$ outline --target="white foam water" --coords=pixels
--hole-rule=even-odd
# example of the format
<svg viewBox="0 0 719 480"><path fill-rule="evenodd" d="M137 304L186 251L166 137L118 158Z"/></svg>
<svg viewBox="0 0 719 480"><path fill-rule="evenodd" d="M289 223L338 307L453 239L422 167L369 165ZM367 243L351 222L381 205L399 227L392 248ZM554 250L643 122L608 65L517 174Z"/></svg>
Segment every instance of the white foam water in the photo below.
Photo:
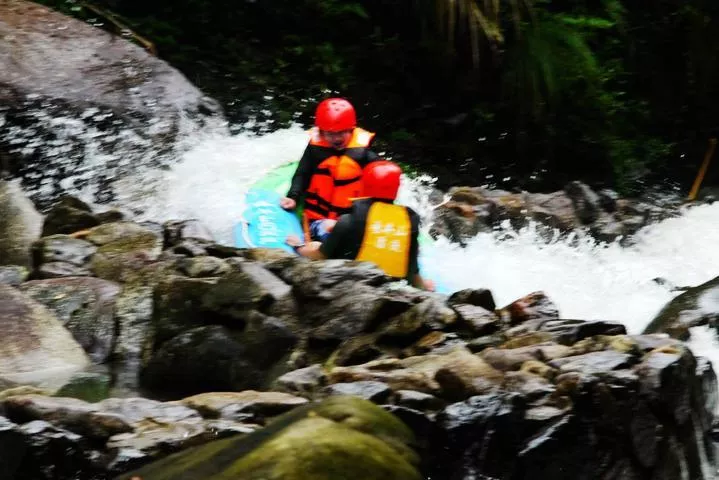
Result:
<svg viewBox="0 0 719 480"><path fill-rule="evenodd" d="M719 204L696 206L678 216L647 228L638 234L634 246L622 247L618 243L598 244L590 238L563 238L548 242L531 226L517 233L505 233L500 241L494 234L479 234L464 249L441 238L431 248L431 258L442 260L438 270L452 289L485 287L492 291L498 304L503 305L534 291L543 290L558 306L563 318L616 320L625 324L631 333L639 333L660 309L678 293L671 290L671 286L697 285L719 275ZM126 179L127 187L121 199L124 207L145 211L142 216L156 221L185 218L197 218L206 224L223 243L231 243L231 227L239 220L242 209L242 196L248 186L275 167L300 156L308 139L300 126L261 136L214 134L204 135L170 170L145 172L156 177L152 191L135 188L142 183L131 177ZM432 207L429 197L430 177L404 182L399 199L426 216ZM706 328L694 330L690 345L696 353L707 357L719 366L719 345L713 332ZM665 286L653 280L658 277L668 280Z"/></svg>

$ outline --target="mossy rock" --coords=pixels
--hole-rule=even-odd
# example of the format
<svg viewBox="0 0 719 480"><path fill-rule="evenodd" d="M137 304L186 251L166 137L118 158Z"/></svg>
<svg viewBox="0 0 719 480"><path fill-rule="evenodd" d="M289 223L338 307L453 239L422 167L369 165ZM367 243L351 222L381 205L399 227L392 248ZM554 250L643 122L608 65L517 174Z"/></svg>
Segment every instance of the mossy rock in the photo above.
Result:
<svg viewBox="0 0 719 480"><path fill-rule="evenodd" d="M411 431L396 417L368 401L356 397L342 396L328 399L320 403L298 408L278 418L266 428L243 437L220 440L175 454L117 479L126 480L138 477L144 480L311 480L421 480L417 467L419 457L410 447L414 441Z"/></svg>

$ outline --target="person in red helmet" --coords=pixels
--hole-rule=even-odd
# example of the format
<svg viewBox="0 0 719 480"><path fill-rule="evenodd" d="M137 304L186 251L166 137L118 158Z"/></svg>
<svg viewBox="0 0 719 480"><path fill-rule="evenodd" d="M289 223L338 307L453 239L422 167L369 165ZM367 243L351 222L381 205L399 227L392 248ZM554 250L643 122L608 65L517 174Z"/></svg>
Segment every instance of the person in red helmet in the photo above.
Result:
<svg viewBox="0 0 719 480"><path fill-rule="evenodd" d="M419 216L411 208L394 204L400 184L401 168L393 162L381 160L369 163L364 170L362 198L354 199L349 213L341 216L324 242L313 242L306 244L295 236L288 236L287 244L293 247L298 254L313 259L337 258L371 262L376 264L389 276L400 279L406 279L415 287L434 290L434 282L421 277L418 266L419 242Z"/></svg>
<svg viewBox="0 0 719 480"><path fill-rule="evenodd" d="M315 114L315 126L309 131L310 139L293 177L290 189L280 203L283 208L290 210L295 208L300 201L304 200L303 223L308 239L323 241L334 226L340 215L348 212L351 205L351 199L360 196L362 189L362 170L365 165L380 158L369 148L376 134L357 127L355 109L349 101L339 98L329 98L322 101L317 107Z"/></svg>

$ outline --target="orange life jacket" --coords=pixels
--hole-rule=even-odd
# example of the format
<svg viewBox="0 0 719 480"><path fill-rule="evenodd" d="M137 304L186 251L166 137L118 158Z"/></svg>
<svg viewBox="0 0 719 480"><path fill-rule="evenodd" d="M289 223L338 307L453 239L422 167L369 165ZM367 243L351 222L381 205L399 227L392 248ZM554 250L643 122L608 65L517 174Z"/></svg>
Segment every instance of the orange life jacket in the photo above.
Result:
<svg viewBox="0 0 719 480"><path fill-rule="evenodd" d="M341 214L349 212L352 198L360 197L362 193L362 167L359 162L366 154L366 150L370 144L375 134L359 128L354 128L351 138L341 155L331 155L318 164L311 177L308 189L305 196L304 214L306 220L310 221L322 219L337 219ZM310 130L310 145L316 147L333 148L321 136L319 131L316 127Z"/></svg>
<svg viewBox="0 0 719 480"><path fill-rule="evenodd" d="M410 251L412 236L412 226L407 207L381 202L375 202L369 208L366 219L365 230L359 252L356 258L357 261L368 261L374 263L384 271L388 276L399 278L406 278L408 272Z"/></svg>

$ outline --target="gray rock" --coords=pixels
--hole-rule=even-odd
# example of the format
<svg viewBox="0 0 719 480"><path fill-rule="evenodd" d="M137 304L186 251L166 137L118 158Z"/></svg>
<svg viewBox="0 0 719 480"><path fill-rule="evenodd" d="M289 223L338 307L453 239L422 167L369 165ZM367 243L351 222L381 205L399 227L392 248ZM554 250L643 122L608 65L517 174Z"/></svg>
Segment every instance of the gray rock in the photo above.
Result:
<svg viewBox="0 0 719 480"><path fill-rule="evenodd" d="M76 266L65 262L51 262L47 263L44 263L34 270L33 275L34 278L43 279L55 279L71 277L87 277L92 275L92 273L88 268Z"/></svg>
<svg viewBox="0 0 719 480"><path fill-rule="evenodd" d="M107 201L115 194L114 181L122 181L140 165L163 163L175 150L174 141L211 121L218 124L221 119L221 110L216 102L206 97L181 74L159 58L150 54L132 42L38 4L21 0L9 0L0 7L0 33L6 40L0 46L0 106L6 120L5 129L13 130L13 148L8 152L10 161L21 167L22 182L43 208L63 193L63 187L69 183L97 191L97 199ZM104 160L102 175L87 175L99 155ZM61 116L68 120L59 125L46 119ZM57 138L63 139L62 149L57 147Z"/></svg>
<svg viewBox="0 0 719 480"><path fill-rule="evenodd" d="M489 335L500 329L500 319L496 314L481 307L467 304L461 304L457 303L452 306L465 326L474 337L480 336Z"/></svg>
<svg viewBox="0 0 719 480"><path fill-rule="evenodd" d="M39 268L43 264L60 262L69 264L78 267L86 267L97 250L96 246L89 242L81 239L71 237L67 235L52 235L41 239L33 244L33 261L35 268Z"/></svg>
<svg viewBox="0 0 719 480"><path fill-rule="evenodd" d="M493 296L490 290L484 289L465 289L452 293L448 300L448 304L452 305L457 304L467 304L481 307L489 311L495 311L496 305Z"/></svg>
<svg viewBox="0 0 719 480"><path fill-rule="evenodd" d="M126 419L119 415L100 411L95 405L73 398L51 397L40 395L19 395L9 397L2 402L7 416L11 420L22 423L37 420L47 421L57 427L66 429L78 434L101 440L105 440L116 434L132 431L133 429Z"/></svg>
<svg viewBox="0 0 719 480"><path fill-rule="evenodd" d="M385 383L374 381L359 381L351 383L339 383L331 385L325 388L325 393L329 395L348 395L357 396L376 403L385 403L393 391Z"/></svg>
<svg viewBox="0 0 719 480"><path fill-rule="evenodd" d="M377 321L378 315L387 303L387 299L375 289L367 285L347 281L334 287L331 292L333 301L328 304L313 304L305 305L305 314L303 320L312 325L319 325L310 332L310 338L337 344L347 338L368 330Z"/></svg>
<svg viewBox="0 0 719 480"><path fill-rule="evenodd" d="M26 268L19 266L8 265L10 266L0 266L0 284L15 286L19 285L26 280L29 272Z"/></svg>
<svg viewBox="0 0 719 480"><path fill-rule="evenodd" d="M180 400L181 404L198 412L204 417L210 419L220 418L234 420L248 421L252 423L264 423L266 417L272 417L283 413L297 407L308 403L307 399L286 393L276 392L263 392L250 390L241 392L213 392L200 394Z"/></svg>
<svg viewBox="0 0 719 480"><path fill-rule="evenodd" d="M627 354L617 352L612 350L589 353L582 355L566 357L553 360L548 363L553 367L557 368L562 372L571 372L575 371L590 375L595 374L601 374L605 372L626 368L632 365L633 361L632 356Z"/></svg>
<svg viewBox="0 0 719 480"><path fill-rule="evenodd" d="M408 408L422 411L439 409L444 406L444 402L433 395L421 392L410 390L400 390L395 393L394 402L398 405Z"/></svg>
<svg viewBox="0 0 719 480"><path fill-rule="evenodd" d="M344 282L353 283L360 283L372 286L381 285L389 280L381 269L368 262L356 262L345 260L303 261L297 261L291 258L287 268L277 273L285 282L293 286L296 293L300 298L328 300L332 299L334 294L331 290L334 286Z"/></svg>
<svg viewBox="0 0 719 480"><path fill-rule="evenodd" d="M538 330L542 332L549 332L556 341L564 345L571 345L589 337L600 335L621 335L626 334L626 327L622 324L618 322L602 321L588 321L580 320L563 319L544 322Z"/></svg>
<svg viewBox="0 0 719 480"><path fill-rule="evenodd" d="M210 230L197 219L191 219L187 220L174 220L163 223L165 243L165 248L176 246L185 240L198 240L209 243L214 243L214 239Z"/></svg>
<svg viewBox="0 0 719 480"><path fill-rule="evenodd" d="M278 378L274 383L277 388L287 392L303 395L310 395L317 391L320 387L324 385L326 381L326 376L320 364L315 364L308 367L303 368L286 373Z"/></svg>
<svg viewBox="0 0 719 480"><path fill-rule="evenodd" d="M659 311L642 333L648 334L655 333L666 333L675 338L684 339L688 338L688 329L693 326L714 322L719 325L716 321L719 317L719 276L698 286L689 289L673 299Z"/></svg>
<svg viewBox="0 0 719 480"><path fill-rule="evenodd" d="M132 397L130 398L108 398L96 404L96 406L100 411L119 415L126 419L131 425L138 427L145 422L149 420L161 424L170 424L180 422L197 423L201 422L202 417L196 410L175 402L162 402L145 398Z"/></svg>
<svg viewBox="0 0 719 480"><path fill-rule="evenodd" d="M573 230L581 226L581 222L577 217L572 199L563 192L560 191L547 194L538 194L540 193L527 194L527 199L529 214L532 219L553 229L557 229L564 232Z"/></svg>
<svg viewBox="0 0 719 480"><path fill-rule="evenodd" d="M219 277L229 272L230 268L223 260L213 257L202 256L202 257L183 259L178 262L178 269L187 276L195 278L208 277Z"/></svg>
<svg viewBox="0 0 719 480"><path fill-rule="evenodd" d="M559 316L559 312L557 307L542 291L531 293L513 302L502 309L509 313L511 325L514 325L532 320L556 320Z"/></svg>
<svg viewBox="0 0 719 480"><path fill-rule="evenodd" d="M40 234L42 218L20 187L18 183L0 179L0 265L18 265L30 267L30 252L31 245Z"/></svg>
<svg viewBox="0 0 719 480"><path fill-rule="evenodd" d="M0 325L3 333L0 337L0 376L9 380L22 382L31 380L40 381L62 382L64 375L70 375L86 366L89 360L81 347L55 316L44 307L23 293L11 287L0 284Z"/></svg>
<svg viewBox="0 0 719 480"><path fill-rule="evenodd" d="M96 363L106 362L111 354L115 338L115 321L114 317L117 300L121 290L120 286L112 282L94 278L65 278L61 279L41 280L25 282L20 289L51 310Z"/></svg>
<svg viewBox="0 0 719 480"><path fill-rule="evenodd" d="M565 193L569 196L572 201L577 216L584 225L588 225L594 222L598 218L601 207L601 200L598 194L593 191L589 186L579 181L574 181L567 184L564 189Z"/></svg>
<svg viewBox="0 0 719 480"><path fill-rule="evenodd" d="M93 214L91 209L88 205L76 198L67 196L63 196L59 200L48 212L43 223L42 237L60 234L69 234L97 226L102 222Z"/></svg>
<svg viewBox="0 0 719 480"><path fill-rule="evenodd" d="M191 394L215 391L239 391L258 388L263 384L266 371L254 363L247 346L233 336L232 332L223 327L214 325L189 330L164 343L152 357L143 371L141 377L143 385L153 390L169 392L176 394Z"/></svg>

